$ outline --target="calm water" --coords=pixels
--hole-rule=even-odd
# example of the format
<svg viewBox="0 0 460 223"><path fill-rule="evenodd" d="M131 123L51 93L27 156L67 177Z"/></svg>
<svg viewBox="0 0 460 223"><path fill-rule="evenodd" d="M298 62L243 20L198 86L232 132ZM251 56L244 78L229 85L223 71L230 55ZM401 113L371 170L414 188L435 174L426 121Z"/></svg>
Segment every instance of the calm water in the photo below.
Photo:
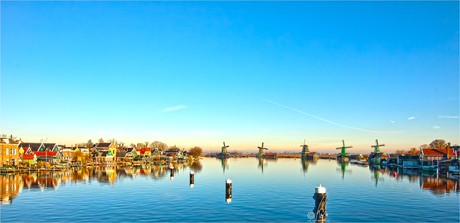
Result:
<svg viewBox="0 0 460 223"><path fill-rule="evenodd" d="M0 176L3 202L8 205L0 205L0 222L136 222L159 221L194 222L238 221L247 222L308 222L307 214L314 208L313 191L320 184L327 188L328 197L327 208L329 214L327 221L335 222L459 222L459 180L451 176L427 176L415 171L404 172L396 170L376 169L354 165L340 165L336 161L320 160L316 162L304 163L299 159L259 160L255 158L228 159L224 161L213 158L204 158L201 163L191 166L177 165L173 180L167 167L149 166L120 169L82 169L60 173ZM233 181L233 198L231 203L225 203L225 181L228 177ZM195 187L189 188L189 173L191 169L195 171ZM393 176L394 171L398 173L397 177Z"/></svg>

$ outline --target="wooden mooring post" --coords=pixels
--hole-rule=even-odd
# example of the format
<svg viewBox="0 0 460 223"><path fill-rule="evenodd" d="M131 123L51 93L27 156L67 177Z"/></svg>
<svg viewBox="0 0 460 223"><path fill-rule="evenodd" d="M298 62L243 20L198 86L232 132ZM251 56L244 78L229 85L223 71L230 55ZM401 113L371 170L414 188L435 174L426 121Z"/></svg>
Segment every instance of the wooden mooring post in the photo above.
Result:
<svg viewBox="0 0 460 223"><path fill-rule="evenodd" d="M232 181L229 179L227 179L226 182L226 202L229 203L232 201Z"/></svg>
<svg viewBox="0 0 460 223"><path fill-rule="evenodd" d="M328 201L326 192L326 188L321 186L321 183L318 188L317 186L315 189L315 193L313 197L314 200L315 198L315 207L313 210L313 212L315 216L315 221L318 222L325 222L326 220L327 215L328 215L326 211L326 202Z"/></svg>
<svg viewBox="0 0 460 223"><path fill-rule="evenodd" d="M192 170L190 173L190 187L193 188L194 186L194 173Z"/></svg>

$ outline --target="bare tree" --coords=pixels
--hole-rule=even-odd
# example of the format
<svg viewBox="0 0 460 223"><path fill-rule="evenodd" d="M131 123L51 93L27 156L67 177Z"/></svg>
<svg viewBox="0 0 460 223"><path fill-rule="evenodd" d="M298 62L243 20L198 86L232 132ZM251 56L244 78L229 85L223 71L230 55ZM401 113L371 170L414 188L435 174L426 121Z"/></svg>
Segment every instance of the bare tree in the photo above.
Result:
<svg viewBox="0 0 460 223"><path fill-rule="evenodd" d="M98 143L104 143L104 141L101 137L98 141L100 142Z"/></svg>
<svg viewBox="0 0 460 223"><path fill-rule="evenodd" d="M136 148L136 146L133 142L132 144L131 142L130 147Z"/></svg>
<svg viewBox="0 0 460 223"><path fill-rule="evenodd" d="M437 140L433 140L430 144L430 148L432 149L436 149L445 148L447 145L445 141L446 140L439 139L435 139Z"/></svg>
<svg viewBox="0 0 460 223"><path fill-rule="evenodd" d="M404 155L405 151L403 150L399 150L399 148L396 152L396 154L400 155Z"/></svg>
<svg viewBox="0 0 460 223"><path fill-rule="evenodd" d="M191 150L188 151L188 154L196 158L197 157L199 157L202 153L202 148L197 146L194 147L189 149Z"/></svg>
<svg viewBox="0 0 460 223"><path fill-rule="evenodd" d="M145 147L148 147L149 146L149 142L147 140L145 143Z"/></svg>
<svg viewBox="0 0 460 223"><path fill-rule="evenodd" d="M151 143L150 146L152 149L156 148L160 149L165 150L168 148L167 144L159 141L155 141Z"/></svg>
<svg viewBox="0 0 460 223"><path fill-rule="evenodd" d="M424 144L419 147L422 149L427 149L431 147L427 144Z"/></svg>
<svg viewBox="0 0 460 223"><path fill-rule="evenodd" d="M94 144L90 138L85 145L87 148L92 148Z"/></svg>
<svg viewBox="0 0 460 223"><path fill-rule="evenodd" d="M411 148L411 150L407 152L409 155L415 156L420 154L420 151L419 150L415 148Z"/></svg>

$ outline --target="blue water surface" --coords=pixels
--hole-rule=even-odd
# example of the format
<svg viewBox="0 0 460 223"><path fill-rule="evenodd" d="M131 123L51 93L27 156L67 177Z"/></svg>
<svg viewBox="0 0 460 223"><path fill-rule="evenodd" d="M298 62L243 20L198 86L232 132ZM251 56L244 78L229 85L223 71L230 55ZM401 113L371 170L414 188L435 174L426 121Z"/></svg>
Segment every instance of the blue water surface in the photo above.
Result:
<svg viewBox="0 0 460 223"><path fill-rule="evenodd" d="M1 182L16 182L21 190L8 197L8 193L1 191L5 205L0 206L1 222L181 222L313 222L306 215L314 209L313 193L319 184L326 187L328 196L327 209L328 215L327 220L331 222L459 222L459 179L455 176L426 174L415 171L367 167L350 164L340 164L333 160L319 160L315 162L305 162L299 159L260 160L255 158L232 158L225 161L213 158L205 158L197 165L176 165L173 178L168 167L150 166L131 167L126 169L108 168L88 168L69 171L62 173L6 175ZM232 201L227 204L225 196L225 182L228 178L233 181ZM192 169L195 173L195 180L193 189L189 184L189 174Z"/></svg>

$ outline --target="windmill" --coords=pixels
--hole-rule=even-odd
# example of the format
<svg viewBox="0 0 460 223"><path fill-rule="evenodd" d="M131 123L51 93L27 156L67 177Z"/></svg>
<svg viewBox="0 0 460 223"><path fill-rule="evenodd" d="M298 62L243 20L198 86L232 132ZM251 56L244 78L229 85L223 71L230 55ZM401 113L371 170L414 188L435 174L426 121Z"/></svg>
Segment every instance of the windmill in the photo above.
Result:
<svg viewBox="0 0 460 223"><path fill-rule="evenodd" d="M226 145L225 146L225 142L223 142L223 146L221 152L224 156L225 155L227 154L227 148L230 146Z"/></svg>
<svg viewBox="0 0 460 223"><path fill-rule="evenodd" d="M263 152L264 149L267 150L269 149L265 148L264 147L264 142L262 142L262 146L257 148L259 148L259 150L258 157L262 157L264 154L264 150Z"/></svg>
<svg viewBox="0 0 460 223"><path fill-rule="evenodd" d="M304 141L303 145L299 145L302 147L302 155L306 155L305 154L310 152L308 146L309 145L305 145L305 138Z"/></svg>
<svg viewBox="0 0 460 223"><path fill-rule="evenodd" d="M337 149L341 149L341 153L337 156L337 160L340 161L348 161L348 153L346 153L346 148L354 148L351 146L346 147L345 144L344 140L342 140L343 142L343 146L341 147L335 148Z"/></svg>
<svg viewBox="0 0 460 223"><path fill-rule="evenodd" d="M376 138L376 145L370 147L374 147L374 153L379 153L380 152L379 147L381 146L385 146L385 144L381 144L381 145L378 144L378 140Z"/></svg>

